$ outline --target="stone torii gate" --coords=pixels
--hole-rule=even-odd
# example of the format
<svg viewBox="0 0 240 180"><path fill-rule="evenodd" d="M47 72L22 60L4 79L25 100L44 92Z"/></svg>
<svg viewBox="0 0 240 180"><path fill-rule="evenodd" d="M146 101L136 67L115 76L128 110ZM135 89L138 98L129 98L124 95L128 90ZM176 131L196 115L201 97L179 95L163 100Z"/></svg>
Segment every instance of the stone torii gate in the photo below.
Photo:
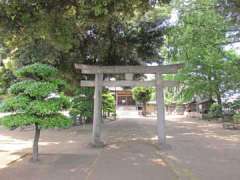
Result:
<svg viewBox="0 0 240 180"><path fill-rule="evenodd" d="M166 144L165 124L164 91L164 87L174 87L179 83L175 81L168 81L163 79L162 74L172 74L176 73L179 69L183 67L183 64L177 64L154 66L101 66L91 65L75 64L75 68L81 71L82 74L95 74L95 81L88 81L82 80L79 86L88 87L95 87L94 100L94 113L92 137L92 145L96 147L100 147L104 145L103 141L101 140L102 108L102 92L103 86L116 87L123 86L132 87L137 86L152 87L156 87L157 114L157 125L158 139L159 143L163 145ZM103 80L103 74L123 74L127 75L132 74L155 74L155 81L135 81L130 79L117 81L107 81Z"/></svg>

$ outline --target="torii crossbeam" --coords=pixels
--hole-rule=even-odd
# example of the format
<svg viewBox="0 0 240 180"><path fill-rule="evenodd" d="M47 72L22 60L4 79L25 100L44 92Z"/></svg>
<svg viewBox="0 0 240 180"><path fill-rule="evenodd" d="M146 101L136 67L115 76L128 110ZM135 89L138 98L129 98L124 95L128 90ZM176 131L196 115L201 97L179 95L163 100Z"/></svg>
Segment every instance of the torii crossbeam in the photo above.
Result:
<svg viewBox="0 0 240 180"><path fill-rule="evenodd" d="M81 81L79 85L86 87L95 87L94 100L94 114L93 125L92 144L96 147L103 146L104 144L101 138L102 108L102 90L103 86L107 86L111 87L122 86L132 87L135 86L156 87L157 114L157 124L158 140L160 144L166 144L165 121L164 95L164 87L173 87L178 85L178 82L174 81L169 81L163 80L162 74L172 74L177 73L177 71L183 67L183 64L177 64L154 66L101 66L91 65L75 64L75 68L81 71L82 74L95 74L95 81ZM135 81L131 80L111 81L103 81L103 74L135 74L155 74L155 81Z"/></svg>

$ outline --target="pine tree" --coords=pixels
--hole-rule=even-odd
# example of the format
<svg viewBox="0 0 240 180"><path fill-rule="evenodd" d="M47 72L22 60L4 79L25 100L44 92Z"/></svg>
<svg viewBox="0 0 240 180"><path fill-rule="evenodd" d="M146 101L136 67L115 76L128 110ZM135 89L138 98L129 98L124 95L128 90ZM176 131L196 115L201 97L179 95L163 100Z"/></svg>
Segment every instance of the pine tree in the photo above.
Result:
<svg viewBox="0 0 240 180"><path fill-rule="evenodd" d="M69 101L67 97L63 95L62 91L65 85L64 81L58 79L58 71L54 67L44 64L39 64L37 63L23 67L16 71L16 75L18 79L17 82L10 86L9 90L10 97L4 101L1 105L0 109L4 112L13 112L9 115L1 118L2 124L8 128L13 129L19 127L23 127L27 126L34 125L35 129L35 133L34 137L32 155L33 161L38 161L38 145L40 134L40 130L44 128L65 128L70 127L72 123L70 119L69 119L59 112L65 109L69 106Z"/></svg>

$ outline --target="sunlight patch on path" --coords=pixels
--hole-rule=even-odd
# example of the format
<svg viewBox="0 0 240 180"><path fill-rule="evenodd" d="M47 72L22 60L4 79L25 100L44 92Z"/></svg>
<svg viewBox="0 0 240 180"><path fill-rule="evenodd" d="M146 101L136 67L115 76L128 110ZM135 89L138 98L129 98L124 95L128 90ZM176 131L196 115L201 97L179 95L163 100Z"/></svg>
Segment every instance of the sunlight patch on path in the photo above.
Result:
<svg viewBox="0 0 240 180"><path fill-rule="evenodd" d="M29 150L26 150L32 147L32 139L25 140L19 139L14 138L10 136L2 135L0 133L0 160L1 158L0 165L0 169L5 168L9 165L8 164L19 159L23 156L29 152ZM59 144L59 142L39 142L40 147L41 146L45 146L53 144Z"/></svg>
<svg viewBox="0 0 240 180"><path fill-rule="evenodd" d="M7 166L9 163L18 159L23 155L23 153L19 153L23 150L31 147L32 145L32 141L30 140L24 140L16 139L10 136L0 135L0 160L1 158L0 165L0 169L7 167Z"/></svg>

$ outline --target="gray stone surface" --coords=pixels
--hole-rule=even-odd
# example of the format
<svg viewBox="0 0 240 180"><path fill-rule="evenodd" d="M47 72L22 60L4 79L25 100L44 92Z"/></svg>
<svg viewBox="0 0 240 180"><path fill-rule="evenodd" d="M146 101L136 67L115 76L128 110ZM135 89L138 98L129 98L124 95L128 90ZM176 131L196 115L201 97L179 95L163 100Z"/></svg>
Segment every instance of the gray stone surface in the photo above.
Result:
<svg viewBox="0 0 240 180"><path fill-rule="evenodd" d="M110 74L133 73L134 73L153 74L157 73L166 74L171 74L175 73L185 65L183 64L171 64L167 65L151 66L105 66L91 65L79 64L75 64L75 68L79 70L84 74L107 73Z"/></svg>
<svg viewBox="0 0 240 180"><path fill-rule="evenodd" d="M156 74L156 94L157 112L157 124L158 138L159 144L165 145L166 144L165 121L165 110L164 95L163 78L161 74Z"/></svg>
<svg viewBox="0 0 240 180"><path fill-rule="evenodd" d="M102 120L102 91L103 87L102 84L103 78L103 74L95 74L95 84L94 101L94 107L93 124L92 141L92 145L97 147L101 147L104 144L101 139Z"/></svg>

